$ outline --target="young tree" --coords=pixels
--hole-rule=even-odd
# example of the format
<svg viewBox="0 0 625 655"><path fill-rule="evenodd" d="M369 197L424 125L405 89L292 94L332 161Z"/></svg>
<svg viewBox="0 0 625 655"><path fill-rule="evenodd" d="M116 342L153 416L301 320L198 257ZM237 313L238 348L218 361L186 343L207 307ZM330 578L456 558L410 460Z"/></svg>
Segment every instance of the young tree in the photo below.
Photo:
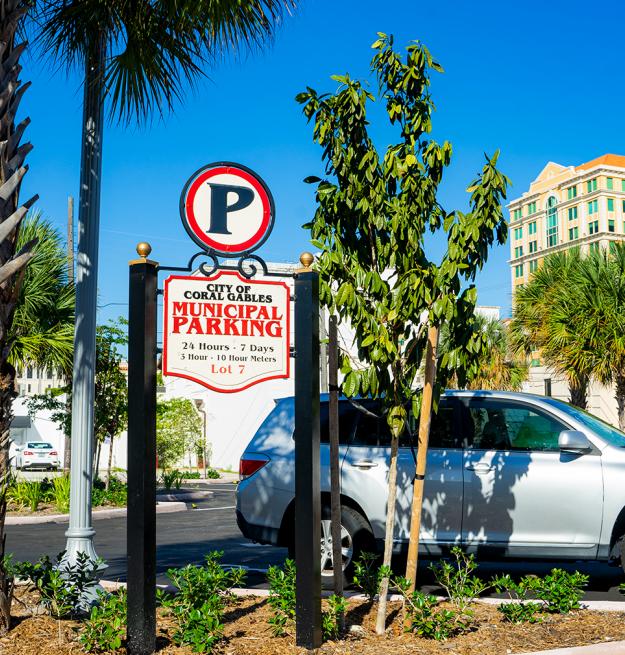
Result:
<svg viewBox="0 0 625 655"><path fill-rule="evenodd" d="M190 450L197 451L197 445L202 442L202 420L191 400L182 398L173 398L169 400L158 401L157 406L156 442L159 467L163 469L169 468L177 463Z"/></svg>
<svg viewBox="0 0 625 655"><path fill-rule="evenodd" d="M311 88L297 96L309 121L314 123L313 139L323 148L322 157L327 178L310 177L305 181L316 184L317 210L309 227L313 245L322 252L317 263L321 279L320 302L353 326L361 366L344 357L342 391L348 396L369 394L380 398L392 433L384 563L390 565L395 517L398 439L406 427L408 411L427 413L414 389L429 340L428 360L433 361L439 325L448 322L454 346L441 360L439 379L456 372L461 383L476 364L475 355L481 348L481 335L469 329L477 295L473 279L486 260L492 241L505 242L507 230L501 207L508 180L496 167L497 155L487 159L482 171L470 187L470 212L446 211L437 198L437 190L453 154L450 142L438 143L431 138L433 104L430 93L430 71L442 71L425 46L415 41L408 46L405 58L393 49L393 38L380 33L370 67L377 77L381 97L391 125L399 129L399 140L380 155L369 132L368 105L376 100L367 87L347 75L332 77L340 85L334 93L321 95ZM435 233L447 239L447 251L439 262L427 258L426 235ZM381 585L377 630L381 633L385 628L387 577ZM424 464L430 425L425 423L419 431L419 448ZM422 491L424 472L417 471L414 496L418 499Z"/></svg>

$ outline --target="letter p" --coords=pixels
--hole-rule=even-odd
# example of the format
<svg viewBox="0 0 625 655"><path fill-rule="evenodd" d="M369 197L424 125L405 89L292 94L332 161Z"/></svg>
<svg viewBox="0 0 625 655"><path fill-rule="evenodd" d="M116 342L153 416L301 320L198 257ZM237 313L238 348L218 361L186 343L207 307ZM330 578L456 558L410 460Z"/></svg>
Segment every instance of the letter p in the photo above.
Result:
<svg viewBox="0 0 625 655"><path fill-rule="evenodd" d="M254 194L253 190L246 187L213 183L208 183L211 190L211 209L210 224L207 232L219 234L232 234L228 229L228 215L229 213L243 209L251 204L254 198ZM233 193L237 195L236 201L228 206L228 193Z"/></svg>

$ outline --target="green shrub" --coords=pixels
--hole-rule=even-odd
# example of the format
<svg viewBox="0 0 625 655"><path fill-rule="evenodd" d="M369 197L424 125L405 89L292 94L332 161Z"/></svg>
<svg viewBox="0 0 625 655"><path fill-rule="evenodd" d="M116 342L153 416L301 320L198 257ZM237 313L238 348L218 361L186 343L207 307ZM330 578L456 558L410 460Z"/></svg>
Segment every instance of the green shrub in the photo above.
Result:
<svg viewBox="0 0 625 655"><path fill-rule="evenodd" d="M30 583L33 589L38 591L41 598L41 602L54 618L65 618L74 616L83 612L85 605L85 594L98 584L96 577L102 560L92 563L86 553L77 553L76 564L71 564L63 560L65 552L59 554L54 563L47 555L42 557L34 564L27 562L18 563L14 565L14 570L19 577L27 579Z"/></svg>
<svg viewBox="0 0 625 655"><path fill-rule="evenodd" d="M243 583L245 575L244 570L235 568L225 570L220 563L222 552L213 552L206 556L204 566L188 565L182 568L168 570L167 574L177 589L177 594L173 595L158 591L158 599L163 607L174 619L177 625L172 638L177 645L189 645L195 653L210 653L213 647L223 636L223 614L226 600L232 587Z"/></svg>
<svg viewBox="0 0 625 655"><path fill-rule="evenodd" d="M180 489L182 482L184 478L182 473L178 469L174 469L169 471L163 471L161 480L163 485L168 492L174 487L177 489Z"/></svg>
<svg viewBox="0 0 625 655"><path fill-rule="evenodd" d="M502 613L507 620L515 623L528 622L534 623L542 620L541 613L568 613L572 610L581 608L580 602L584 593L583 588L587 584L588 576L576 572L571 574L559 569L553 569L550 574L542 578L534 575L526 575L516 582L508 575L501 576L492 581L498 592L506 591L510 597L521 602L517 603L504 603L498 606L498 610ZM541 602L527 600L531 598L536 599Z"/></svg>
<svg viewBox="0 0 625 655"><path fill-rule="evenodd" d="M443 560L430 567L438 583L444 590L457 611L467 614L471 612L467 609L471 602L490 586L473 573L477 567L474 556L465 554L458 546L451 549L451 553L455 561L451 562Z"/></svg>
<svg viewBox="0 0 625 655"><path fill-rule="evenodd" d="M206 477L209 479L218 479L221 477L220 476L219 472L212 468L207 468L206 471Z"/></svg>
<svg viewBox="0 0 625 655"><path fill-rule="evenodd" d="M346 599L342 596L338 596L333 593L328 599L328 610L323 612L322 619L322 630L324 639L336 640L340 636L341 626L341 617L344 615L347 605Z"/></svg>
<svg viewBox="0 0 625 655"><path fill-rule="evenodd" d="M67 474L63 476L54 478L52 483L53 499L58 511L62 513L69 513L70 497L70 478Z"/></svg>
<svg viewBox="0 0 625 655"><path fill-rule="evenodd" d="M267 578L269 585L269 595L268 602L274 614L269 620L274 636L284 636L288 634L288 630L294 625L295 615L295 597L296 569L294 560L287 559L283 568L276 566L268 567Z"/></svg>
<svg viewBox="0 0 625 655"><path fill-rule="evenodd" d="M577 572L569 573L560 569L554 568L545 578L535 577L529 577L528 588L535 596L545 604L544 608L545 612L564 614L581 607L580 602L584 594L584 588L588 582L589 576Z"/></svg>
<svg viewBox="0 0 625 655"><path fill-rule="evenodd" d="M424 594L418 590L409 592L410 582L405 578L398 577L390 579L392 583L404 597L404 610L406 614L406 621L405 630L416 634L422 637L442 641L464 631L467 627L463 621L461 615L455 611L439 608L439 602L435 596Z"/></svg>
<svg viewBox="0 0 625 655"><path fill-rule="evenodd" d="M31 512L37 511L39 505L43 500L43 490L41 482L29 482L24 481L12 483L8 488L7 493L7 500L11 502L19 509L29 508Z"/></svg>
<svg viewBox="0 0 625 655"><path fill-rule="evenodd" d="M127 485L115 477L111 476L108 489L103 481L98 478L94 481L92 489L92 504L94 507L106 505L119 506L125 506L127 503Z"/></svg>
<svg viewBox="0 0 625 655"><path fill-rule="evenodd" d="M377 566L378 555L368 552L363 552L359 559L354 561L354 571L353 580L355 585L360 588L370 602L373 602L378 594L382 576L381 567Z"/></svg>
<svg viewBox="0 0 625 655"><path fill-rule="evenodd" d="M127 593L125 588L120 588L117 592L110 594L99 592L99 603L92 608L89 616L83 623L79 640L85 651L89 653L104 653L115 652L121 648L126 632Z"/></svg>

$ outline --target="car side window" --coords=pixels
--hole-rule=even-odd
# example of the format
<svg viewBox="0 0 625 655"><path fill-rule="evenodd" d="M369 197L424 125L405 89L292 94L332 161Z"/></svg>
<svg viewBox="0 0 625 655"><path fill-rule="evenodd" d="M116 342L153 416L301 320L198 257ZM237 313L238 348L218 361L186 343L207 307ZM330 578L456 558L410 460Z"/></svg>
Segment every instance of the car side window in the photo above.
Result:
<svg viewBox="0 0 625 655"><path fill-rule="evenodd" d="M385 416L381 415L379 404L369 401L364 401L361 406L353 445L390 447L391 441L391 433ZM454 416L454 408L452 404L441 401L438 412L432 416L429 445L432 448L454 448L461 447L456 434ZM411 447L411 442L416 451L418 443L418 419L411 415L409 419L409 429L413 435L411 440L410 432L406 431L400 436L399 447Z"/></svg>
<svg viewBox="0 0 625 655"><path fill-rule="evenodd" d="M533 407L499 400L471 401L468 406L469 430L472 434L469 446L474 449L488 450L559 451L558 443L560 432L568 428L564 424L547 414Z"/></svg>
<svg viewBox="0 0 625 655"><path fill-rule="evenodd" d="M357 416L357 412L353 405L346 401L339 401L339 444L348 444L352 439L355 427ZM329 402L322 402L320 405L320 443L329 443Z"/></svg>

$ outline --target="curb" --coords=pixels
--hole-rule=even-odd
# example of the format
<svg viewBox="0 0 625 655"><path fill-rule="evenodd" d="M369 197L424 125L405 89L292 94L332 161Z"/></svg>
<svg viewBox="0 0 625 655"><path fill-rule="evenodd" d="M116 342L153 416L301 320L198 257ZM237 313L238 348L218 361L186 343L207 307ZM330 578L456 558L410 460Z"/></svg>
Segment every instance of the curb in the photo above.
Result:
<svg viewBox="0 0 625 655"><path fill-rule="evenodd" d="M53 523L69 523L69 514L49 514L51 515L33 516L8 516L5 520L5 525L27 525ZM156 502L156 514L186 511L186 502ZM127 507L101 510L96 510L92 512L92 519L95 520L120 517L126 515Z"/></svg>
<svg viewBox="0 0 625 655"><path fill-rule="evenodd" d="M517 655L615 655L625 653L625 641L620 641L616 642L608 642L600 644L595 644L577 647L570 647L558 649L553 649L545 651L521 653Z"/></svg>
<svg viewBox="0 0 625 655"><path fill-rule="evenodd" d="M198 491L187 491L179 493L165 493L156 495L156 502L190 502L204 499L212 496L214 492L210 491Z"/></svg>

